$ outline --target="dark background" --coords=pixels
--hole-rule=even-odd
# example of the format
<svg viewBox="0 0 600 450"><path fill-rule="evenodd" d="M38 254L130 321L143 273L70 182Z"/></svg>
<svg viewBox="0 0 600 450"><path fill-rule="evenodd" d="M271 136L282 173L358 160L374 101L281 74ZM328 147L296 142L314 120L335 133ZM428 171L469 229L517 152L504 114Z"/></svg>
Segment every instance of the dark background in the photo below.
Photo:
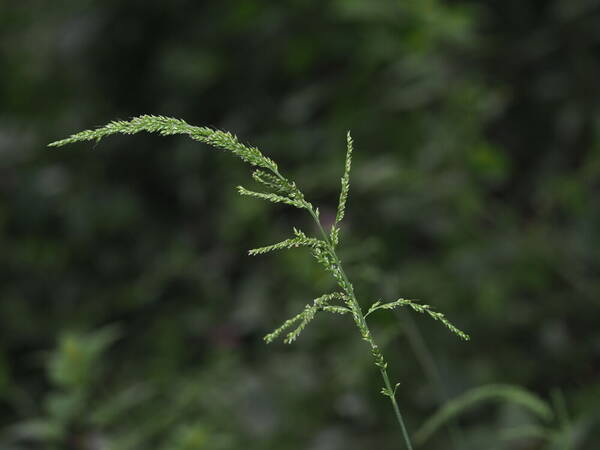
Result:
<svg viewBox="0 0 600 450"><path fill-rule="evenodd" d="M378 393L381 383L368 351L349 318L319 316L294 345L265 344L261 337L333 285L305 251L298 250L252 259L246 250L285 238L293 225L311 231L309 218L281 206L239 197L232 187L250 184L247 167L233 157L181 137L138 135L50 150L45 145L77 131L144 113L181 117L190 123L228 129L275 159L328 218L335 212L348 128L355 138L354 172L340 253L364 306L375 299L417 298L438 308L473 337L465 344L431 321L406 311L373 316L372 326L383 347L409 429L414 432L447 398L490 383L512 384L531 391L560 411L563 398L571 426L555 418L544 423L510 400L473 407L460 417L462 449L597 449L600 436L600 336L598 314L600 287L600 4L595 0L542 1L340 0L328 2L235 0L218 2L164 1L25 0L0 2L0 448L5 449L296 449L403 449L389 402ZM552 429L560 439L570 436L570 447L540 439L504 440L512 426L536 424ZM443 429L421 448L451 449Z"/></svg>

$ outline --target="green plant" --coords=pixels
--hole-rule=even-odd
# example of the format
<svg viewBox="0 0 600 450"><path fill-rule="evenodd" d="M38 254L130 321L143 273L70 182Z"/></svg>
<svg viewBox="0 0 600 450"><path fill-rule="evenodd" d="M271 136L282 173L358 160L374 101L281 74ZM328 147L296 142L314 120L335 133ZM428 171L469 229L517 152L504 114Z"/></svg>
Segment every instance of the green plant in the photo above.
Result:
<svg viewBox="0 0 600 450"><path fill-rule="evenodd" d="M264 155L256 148L242 144L230 133L209 128L192 126L182 120L158 116L143 115L128 121L114 121L98 129L82 131L66 139L48 144L54 148L81 141L100 141L103 137L114 134L133 134L144 131L158 133L163 136L181 134L220 149L229 151L256 168L252 174L253 179L265 188L265 192L252 191L238 185L238 192L242 195L278 203L283 203L307 211L317 226L320 237L311 237L294 227L292 237L276 244L250 250L250 255L258 255L278 250L302 247L309 248L317 261L335 280L341 290L318 297L298 314L284 322L281 326L265 337L265 342L271 342L285 333L284 342L290 343L296 340L309 322L313 320L318 312L326 312L343 315L351 315L363 340L368 343L374 362L381 374L384 384L381 393L390 399L408 449L413 449L395 395L399 383L392 387L387 371L387 363L367 324L367 316L379 310L406 307L440 322L451 331L463 339L468 340L469 336L450 323L443 314L435 311L429 305L421 304L413 300L403 299L385 303L379 300L373 303L365 314L358 301L352 284L348 279L336 250L340 242L340 226L344 216L349 192L353 142L349 132L347 136L347 149L344 173L341 179L341 189L335 222L327 233L319 220L319 210L307 200L295 182L282 175L276 163Z"/></svg>
<svg viewBox="0 0 600 450"><path fill-rule="evenodd" d="M574 421L570 418L561 390L552 391L552 403L547 402L533 393L519 386L503 384L491 384L471 389L447 402L427 420L415 434L415 440L420 446L430 439L442 426L470 410L487 403L503 403L517 407L527 412L528 416L520 419L518 425L500 427L498 433L499 439L507 444L506 448L511 448L515 441L533 441L542 445L544 450L573 450L580 447L592 425L587 417L583 416Z"/></svg>
<svg viewBox="0 0 600 450"><path fill-rule="evenodd" d="M82 431L89 428L94 419L85 413L91 403L96 406L95 412L101 411L94 398L98 389L102 368L98 363L102 355L118 337L118 328L110 326L98 330L94 333L85 334L74 332L65 333L59 339L58 345L49 355L46 367L47 377L52 388L42 401L38 417L18 423L9 429L7 440L0 440L0 447L23 441L30 442L43 442L51 449L65 447L73 435L84 441L93 438Z"/></svg>
<svg viewBox="0 0 600 450"><path fill-rule="evenodd" d="M159 450L189 450L208 449L215 450L237 448L230 436L219 431L211 411L214 399L204 390L203 373L194 373L191 377L171 378L169 391L162 393L158 383L146 379L130 381L111 372L107 353L120 337L120 326L114 324L88 332L74 331L66 332L59 337L56 347L49 352L45 365L45 371L49 388L46 394L32 406L31 416L25 420L18 421L5 429L0 429L0 449L5 450L31 448L52 450L75 449L132 450L147 448ZM155 415L155 403L168 410L168 414Z"/></svg>

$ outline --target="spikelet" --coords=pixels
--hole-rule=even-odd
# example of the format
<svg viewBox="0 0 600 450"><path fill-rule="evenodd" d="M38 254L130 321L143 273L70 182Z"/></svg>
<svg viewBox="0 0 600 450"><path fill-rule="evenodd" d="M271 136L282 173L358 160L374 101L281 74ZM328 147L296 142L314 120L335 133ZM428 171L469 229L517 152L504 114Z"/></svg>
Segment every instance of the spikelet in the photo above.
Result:
<svg viewBox="0 0 600 450"><path fill-rule="evenodd" d="M334 224L331 228L329 236L332 244L335 248L339 243L339 228L338 226Z"/></svg>

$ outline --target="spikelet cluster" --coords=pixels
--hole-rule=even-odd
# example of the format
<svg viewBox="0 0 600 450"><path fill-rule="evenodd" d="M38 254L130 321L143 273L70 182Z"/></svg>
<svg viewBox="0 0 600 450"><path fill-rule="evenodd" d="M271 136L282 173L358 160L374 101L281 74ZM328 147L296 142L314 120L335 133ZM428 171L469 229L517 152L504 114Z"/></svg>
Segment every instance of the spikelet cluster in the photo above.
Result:
<svg viewBox="0 0 600 450"><path fill-rule="evenodd" d="M304 209L305 205L301 200L293 198L289 196L285 196L279 195L272 193L257 192L253 191L247 189L242 186L237 186L238 194L247 196L265 200L275 203L282 203L297 207L297 208Z"/></svg>
<svg viewBox="0 0 600 450"><path fill-rule="evenodd" d="M346 140L347 146L344 173L341 179L341 187L335 223L337 225L342 222L345 214L345 210L347 199L349 194L350 182L350 175L352 159L353 147L353 140L350 133L348 131Z"/></svg>
<svg viewBox="0 0 600 450"><path fill-rule="evenodd" d="M326 247L326 243L324 241L306 236L306 234L294 227L294 238L287 239L278 243L249 250L249 255L254 256L263 254L279 250L303 247L315 248L322 247Z"/></svg>
<svg viewBox="0 0 600 450"><path fill-rule="evenodd" d="M130 135L143 132L157 133L164 136L181 134L214 147L229 151L251 165L265 168L271 170L277 170L277 166L274 161L264 155L255 147L247 146L239 142L236 136L228 132L213 129L206 127L191 126L183 120L161 116L143 115L128 121L113 121L104 126L91 130L86 130L72 135L68 138L51 143L49 147L59 147L76 142L87 141L94 141L98 142L104 137L115 134L123 134Z"/></svg>

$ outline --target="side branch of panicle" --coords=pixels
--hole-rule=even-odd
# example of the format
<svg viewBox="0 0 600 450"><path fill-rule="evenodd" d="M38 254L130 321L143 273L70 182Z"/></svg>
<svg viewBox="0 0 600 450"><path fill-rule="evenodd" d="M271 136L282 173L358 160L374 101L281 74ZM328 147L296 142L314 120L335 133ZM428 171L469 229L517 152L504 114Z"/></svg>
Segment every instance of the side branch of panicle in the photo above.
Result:
<svg viewBox="0 0 600 450"><path fill-rule="evenodd" d="M254 256L263 254L279 250L303 247L315 248L316 247L324 247L327 245L324 241L306 236L303 232L295 228L294 229L295 238L287 239L278 243L267 246L257 248L249 250L249 255Z"/></svg>
<svg viewBox="0 0 600 450"><path fill-rule="evenodd" d="M271 343L284 332L296 324L298 324L295 329L287 333L283 343L289 344L295 341L308 324L313 320L318 311L324 311L336 314L342 314L351 313L350 309L343 306L335 305L330 305L330 302L337 299L339 300L345 298L344 294L339 292L322 295L314 300L312 304L306 305L302 312L287 320L278 328L271 333L265 336L264 339L267 343Z"/></svg>
<svg viewBox="0 0 600 450"><path fill-rule="evenodd" d="M347 147L345 163L344 173L341 179L341 188L337 211L335 225L339 224L343 220L345 213L345 209L348 196L349 192L350 182L350 175L352 158L353 146L353 140L349 131L347 134Z"/></svg>
<svg viewBox="0 0 600 450"><path fill-rule="evenodd" d="M417 303L416 301L405 299L400 299L387 303L382 303L380 300L373 303L365 315L365 318L372 313L378 310L383 309L391 310L400 307L407 306L419 313L428 315L433 319L441 323L453 333L460 337L462 339L467 341L470 340L470 336L455 326L446 318L444 314L433 310L430 305Z"/></svg>
<svg viewBox="0 0 600 450"><path fill-rule="evenodd" d="M217 148L229 151L251 165L265 168L274 171L278 170L275 162L261 153L257 148L240 143L236 136L230 133L205 127L192 126L183 120L163 116L143 115L134 118L129 121L113 121L104 126L91 130L86 130L72 135L68 138L50 143L49 147L60 147L68 144L85 141L98 141L107 136L115 134L124 134L129 135L141 132L157 133L163 136L180 134L187 135L191 138Z"/></svg>

